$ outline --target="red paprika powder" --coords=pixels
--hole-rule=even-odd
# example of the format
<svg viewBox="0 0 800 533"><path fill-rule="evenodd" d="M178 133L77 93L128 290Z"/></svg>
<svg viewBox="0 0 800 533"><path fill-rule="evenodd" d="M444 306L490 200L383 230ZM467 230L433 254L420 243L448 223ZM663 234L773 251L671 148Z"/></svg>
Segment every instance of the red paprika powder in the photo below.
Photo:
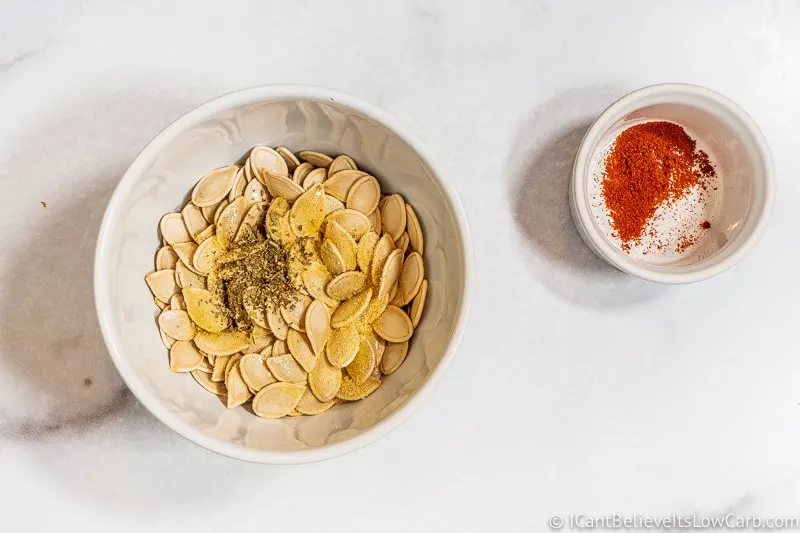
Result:
<svg viewBox="0 0 800 533"><path fill-rule="evenodd" d="M612 226L623 244L623 249L627 250L641 238L648 222L662 204L673 202L685 194L691 188L697 186L706 187L706 180L715 177L716 173L706 153L697 149L696 141L689 136L681 126L670 122L659 121L642 123L629 127L618 136L605 161L605 170L602 183L602 195L611 217Z"/></svg>

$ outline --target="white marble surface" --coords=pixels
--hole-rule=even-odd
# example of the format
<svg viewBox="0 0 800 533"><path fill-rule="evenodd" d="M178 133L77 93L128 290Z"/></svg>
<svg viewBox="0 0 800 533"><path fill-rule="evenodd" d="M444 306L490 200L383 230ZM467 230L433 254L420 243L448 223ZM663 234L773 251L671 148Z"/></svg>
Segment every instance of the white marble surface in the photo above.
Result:
<svg viewBox="0 0 800 533"><path fill-rule="evenodd" d="M800 516L800 382L797 208L800 203L800 2L780 1L407 1L95 2L83 0L0 1L0 180L6 192L0 199L0 517L2 532L66 530L131 532L280 531L542 531L551 513L719 513L731 509L744 514ZM468 331L444 382L411 420L384 440L344 458L300 467L260 467L218 457L183 440L158 423L127 393L107 357L94 319L90 265L98 223L111 190L137 151L165 124L205 99L240 87L277 82L311 83L347 91L387 109L418 132L454 178L471 221L477 257L475 296ZM602 265L579 242L568 215L566 182L571 157L590 119L615 98L640 86L664 81L694 82L721 91L743 105L759 123L772 146L778 173L778 194L770 229L752 254L731 272L699 285L667 288L639 283Z"/></svg>

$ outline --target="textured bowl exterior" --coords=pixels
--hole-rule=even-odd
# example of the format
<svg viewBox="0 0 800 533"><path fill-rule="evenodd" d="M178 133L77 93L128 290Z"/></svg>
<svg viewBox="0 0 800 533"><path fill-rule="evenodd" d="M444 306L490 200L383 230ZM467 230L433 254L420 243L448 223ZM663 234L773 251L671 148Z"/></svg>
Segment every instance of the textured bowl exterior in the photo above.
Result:
<svg viewBox="0 0 800 533"><path fill-rule="evenodd" d="M461 338L469 306L472 250L465 214L455 192L419 141L385 112L349 96L324 89L300 86L270 86L247 89L217 98L194 109L166 128L138 155L118 185L104 216L95 257L95 298L100 325L111 356L125 382L142 404L163 422L188 439L215 452L243 460L267 463L298 463L316 461L347 453L381 438L407 418L440 379ZM319 416L263 420L242 409L226 410L218 398L201 389L189 374L172 374L154 320L157 310L142 278L153 269L154 255L159 246L157 223L164 213L178 209L197 180L209 170L240 160L252 146L261 144L352 155L359 165L379 177L384 191L399 192L414 206L425 233L424 256L429 287L425 314L414 335L406 362L364 401L339 406Z"/></svg>

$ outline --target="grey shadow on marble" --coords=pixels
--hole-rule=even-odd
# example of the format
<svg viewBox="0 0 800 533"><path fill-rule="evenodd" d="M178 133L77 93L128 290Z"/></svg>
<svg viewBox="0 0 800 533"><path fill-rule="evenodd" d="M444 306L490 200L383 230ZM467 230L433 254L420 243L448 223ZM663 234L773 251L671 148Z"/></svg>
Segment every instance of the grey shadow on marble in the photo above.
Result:
<svg viewBox="0 0 800 533"><path fill-rule="evenodd" d="M97 233L108 198L134 156L161 128L191 106L187 102L136 94L117 94L69 105L60 115L49 117L31 134L20 138L7 165L0 169L0 177L6 184L15 176L37 176L38 149L49 146L49 160L82 173L77 191L55 183L51 193L41 195L48 207L33 206L36 224L28 228L20 244L3 250L11 262L5 273L0 310L0 367L19 392L19 405L0 405L0 448L18 441L53 479L123 512L139 513L141 509L192 507L219 493L237 494L238 488L264 481L264 469L223 458L185 441L151 416L128 392L112 363L102 339L95 312L93 292L93 260ZM208 492L206 480L215 479L216 490Z"/></svg>
<svg viewBox="0 0 800 533"><path fill-rule="evenodd" d="M537 108L524 120L517 133L510 158L512 178L508 192L516 225L528 248L528 263L534 275L554 293L577 304L592 308L609 308L642 303L656 298L664 290L661 286L634 278L610 266L594 254L581 239L573 223L568 202L569 183L574 159L581 141L592 122L605 108L625 92L609 88L589 88L582 90L570 91L548 101Z"/></svg>
<svg viewBox="0 0 800 533"><path fill-rule="evenodd" d="M12 259L11 267L5 274L6 293L0 302L0 363L14 378L18 386L24 388L23 396L36 395L24 416L0 414L0 431L4 436L25 439L45 439L60 432L82 430L101 424L105 417L124 407L130 400L130 395L113 367L102 340L94 309L92 285L92 261L97 232L104 209L113 188L114 180L97 175L94 188L68 200L51 198L46 208L42 207L40 223L27 234L23 245L6 251ZM113 174L101 170L107 177Z"/></svg>

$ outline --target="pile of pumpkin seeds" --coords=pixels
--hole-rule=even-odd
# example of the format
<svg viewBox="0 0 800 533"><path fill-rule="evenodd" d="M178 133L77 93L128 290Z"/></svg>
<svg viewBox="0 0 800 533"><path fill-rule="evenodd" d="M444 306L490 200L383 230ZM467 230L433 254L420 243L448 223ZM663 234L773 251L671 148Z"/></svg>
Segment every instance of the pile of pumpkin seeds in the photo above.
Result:
<svg viewBox="0 0 800 533"><path fill-rule="evenodd" d="M173 372L189 372L204 389L221 397L229 409L251 402L252 412L263 418L321 414L337 404L364 399L381 385L382 377L396 371L406 358L410 339L421 318L427 293L423 257L423 233L414 210L399 194L383 195L377 178L361 170L347 154L333 158L321 153L260 146L253 148L244 164L214 170L200 178L183 210L163 216L159 226L164 245L156 252L156 270L144 277L160 310L157 322Z"/></svg>

